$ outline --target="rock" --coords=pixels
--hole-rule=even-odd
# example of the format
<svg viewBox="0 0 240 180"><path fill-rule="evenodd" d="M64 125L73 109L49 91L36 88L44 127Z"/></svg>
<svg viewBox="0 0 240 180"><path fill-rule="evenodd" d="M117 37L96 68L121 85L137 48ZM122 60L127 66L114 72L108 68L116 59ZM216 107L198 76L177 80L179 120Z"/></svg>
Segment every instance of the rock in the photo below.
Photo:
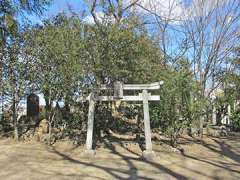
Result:
<svg viewBox="0 0 240 180"><path fill-rule="evenodd" d="M47 120L46 119L42 119L44 120L41 120L39 124L39 128L38 131L44 134L48 133L49 129L49 124Z"/></svg>
<svg viewBox="0 0 240 180"><path fill-rule="evenodd" d="M36 128L35 135L36 140L42 142L47 140L49 136L48 135L49 129L49 125L47 120L45 119L44 119L40 121L39 126L40 127Z"/></svg>
<svg viewBox="0 0 240 180"><path fill-rule="evenodd" d="M44 120L41 120L38 127L34 126L22 126L21 129L21 134L20 139L24 141L29 141L34 140L44 142L48 140L49 136L48 131L49 133L49 125L47 120L46 119L42 119Z"/></svg>
<svg viewBox="0 0 240 180"><path fill-rule="evenodd" d="M154 151L150 151L144 150L146 151L143 151L142 155L145 160L149 161L153 161L156 157L156 155Z"/></svg>

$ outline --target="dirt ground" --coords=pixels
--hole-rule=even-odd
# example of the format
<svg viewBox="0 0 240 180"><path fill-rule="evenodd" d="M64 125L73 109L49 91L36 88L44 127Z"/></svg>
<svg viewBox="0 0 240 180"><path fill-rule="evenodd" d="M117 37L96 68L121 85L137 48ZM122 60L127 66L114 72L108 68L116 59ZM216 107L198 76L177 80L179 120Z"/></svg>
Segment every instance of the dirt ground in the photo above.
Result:
<svg viewBox="0 0 240 180"><path fill-rule="evenodd" d="M154 143L154 150L157 156L154 161L150 162L144 161L141 157L141 151L138 145L133 143L106 143L105 147L97 148L95 157L90 159L83 154L83 147L74 147L71 143L67 141L55 144L52 148L43 144L35 142L22 142L16 143L9 139L0 139L0 179L7 180L17 179L21 180L36 179L60 180L69 179L73 180L78 179L84 180L97 179L101 180L105 179L109 180L114 179L144 179L148 180L155 179L165 179L169 180L174 179L197 179L201 180L210 179L240 179L240 136L236 137L218 138L204 138L203 142L196 141L189 137L183 138L181 142L184 152L174 152L164 143Z"/></svg>

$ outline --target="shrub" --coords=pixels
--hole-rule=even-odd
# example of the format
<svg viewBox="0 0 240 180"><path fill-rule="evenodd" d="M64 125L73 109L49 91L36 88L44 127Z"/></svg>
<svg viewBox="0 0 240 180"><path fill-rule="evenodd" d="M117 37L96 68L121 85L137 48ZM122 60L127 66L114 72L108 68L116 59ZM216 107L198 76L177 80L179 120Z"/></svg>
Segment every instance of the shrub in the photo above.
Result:
<svg viewBox="0 0 240 180"><path fill-rule="evenodd" d="M236 131L240 131L240 110L236 110L232 115L231 118L233 125L233 129Z"/></svg>
<svg viewBox="0 0 240 180"><path fill-rule="evenodd" d="M152 123L151 121L153 127L158 127L163 132L170 138L170 142L173 147L177 147L177 140L183 129L191 126L193 120L197 120L196 114L200 114L199 112L202 106L199 100L198 96L198 92L196 84L193 79L191 72L189 72L187 64L183 62L175 69L167 72L164 80L164 84L162 88L160 93L161 99L160 103L155 104L150 108L151 112L151 117Z"/></svg>

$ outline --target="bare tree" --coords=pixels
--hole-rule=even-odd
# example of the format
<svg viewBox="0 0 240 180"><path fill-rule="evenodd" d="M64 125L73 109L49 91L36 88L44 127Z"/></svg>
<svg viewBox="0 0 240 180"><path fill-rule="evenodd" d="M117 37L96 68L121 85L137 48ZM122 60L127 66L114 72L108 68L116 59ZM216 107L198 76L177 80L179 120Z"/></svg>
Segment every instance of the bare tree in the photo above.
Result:
<svg viewBox="0 0 240 180"><path fill-rule="evenodd" d="M231 66L228 65L228 58L231 54L234 48L237 37L237 33L239 29L240 7L240 2L237 0L229 0L224 1L212 0L210 1L196 0L192 5L187 14L188 18L184 21L183 25L186 32L188 41L190 45L188 52L188 57L192 64L193 70L195 77L199 82L201 87L201 94L204 96L209 96L212 90L214 90L219 83L216 81L219 75L225 67L229 69Z"/></svg>
<svg viewBox="0 0 240 180"><path fill-rule="evenodd" d="M199 83L202 97L209 97L212 91L218 87L221 83L220 78L224 71L230 71L233 67L229 60L236 43L239 30L240 6L240 0L193 0L188 4L184 4L183 1L177 0L169 0L165 1L159 0L145 0L144 3L137 3L138 7L144 10L153 17L158 28L159 44L164 55L165 63L173 63L184 56L190 63L196 79ZM200 121L200 130L202 133L203 120L202 118Z"/></svg>
<svg viewBox="0 0 240 180"><path fill-rule="evenodd" d="M187 14L188 18L183 24L184 28L186 32L190 47L188 51L188 57L192 65L194 74L197 81L199 81L201 92L201 97L209 97L210 95L221 83L219 79L223 73L223 71L229 71L233 68L229 61L229 57L230 57L235 45L235 41L237 40L237 33L239 26L238 22L240 15L240 2L237 0L229 0L224 1L212 0L210 1L196 0L192 5ZM203 127L203 123L204 119L200 118L200 134L202 137Z"/></svg>
<svg viewBox="0 0 240 180"><path fill-rule="evenodd" d="M147 12L151 16L151 20L154 21L158 28L158 34L160 42L160 46L165 58L169 58L175 61L185 56L189 61L191 63L196 80L200 82L202 93L203 96L208 96L212 89L216 88L216 81L213 81L213 76L216 80L218 75L224 68L229 67L227 59L231 54L235 45L239 31L240 7L240 1L236 0L194 0L188 5L179 0L169 0L165 1L161 0L146 0L135 3L136 5ZM209 84L214 82L215 86L208 86ZM206 95L206 89L208 92Z"/></svg>
<svg viewBox="0 0 240 180"><path fill-rule="evenodd" d="M165 59L165 64L169 64L169 63L173 64L179 60L179 59L183 58L188 48L187 40L184 29L182 27L183 13L183 9L182 5L179 0L144 0L146 1L141 1L136 4L138 8L139 14L143 14L143 19L148 22L144 24L150 25L147 29L151 29L151 33L159 43L159 46L163 55L164 61Z"/></svg>
<svg viewBox="0 0 240 180"><path fill-rule="evenodd" d="M89 1L86 1L86 3L92 16L95 23L95 24L100 25L101 21L102 21L98 15L97 9L101 8L100 9L100 12L104 14L104 17L114 19L115 24L116 23L120 23L124 18L132 7L136 5L139 0L132 0L125 2L127 1L119 0L93 0Z"/></svg>

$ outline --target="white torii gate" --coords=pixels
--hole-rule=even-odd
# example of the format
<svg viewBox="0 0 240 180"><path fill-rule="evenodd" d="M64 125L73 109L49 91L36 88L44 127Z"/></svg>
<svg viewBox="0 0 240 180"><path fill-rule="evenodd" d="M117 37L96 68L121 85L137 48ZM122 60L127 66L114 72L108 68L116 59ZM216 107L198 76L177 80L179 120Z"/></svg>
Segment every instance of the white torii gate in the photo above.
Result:
<svg viewBox="0 0 240 180"><path fill-rule="evenodd" d="M87 134L86 145L86 149L85 153L93 155L95 152L92 148L93 129L94 125L94 116L95 102L98 101L114 101L118 100L125 101L143 101L144 121L144 127L145 137L146 149L147 150L143 151L143 156L147 159L151 159L154 157L154 153L152 149L151 134L150 121L149 110L149 106L148 101L160 101L160 96L158 95L152 95L146 90L155 90L160 89L160 85L162 85L163 81L153 83L149 84L123 84L122 82L118 81L114 83L114 96L97 96L96 94L92 93L88 96L87 100L89 101L88 122ZM142 93L139 93L138 96L124 96L123 94L123 90L142 90ZM112 89L105 85L101 85L100 89L98 90L105 90Z"/></svg>

